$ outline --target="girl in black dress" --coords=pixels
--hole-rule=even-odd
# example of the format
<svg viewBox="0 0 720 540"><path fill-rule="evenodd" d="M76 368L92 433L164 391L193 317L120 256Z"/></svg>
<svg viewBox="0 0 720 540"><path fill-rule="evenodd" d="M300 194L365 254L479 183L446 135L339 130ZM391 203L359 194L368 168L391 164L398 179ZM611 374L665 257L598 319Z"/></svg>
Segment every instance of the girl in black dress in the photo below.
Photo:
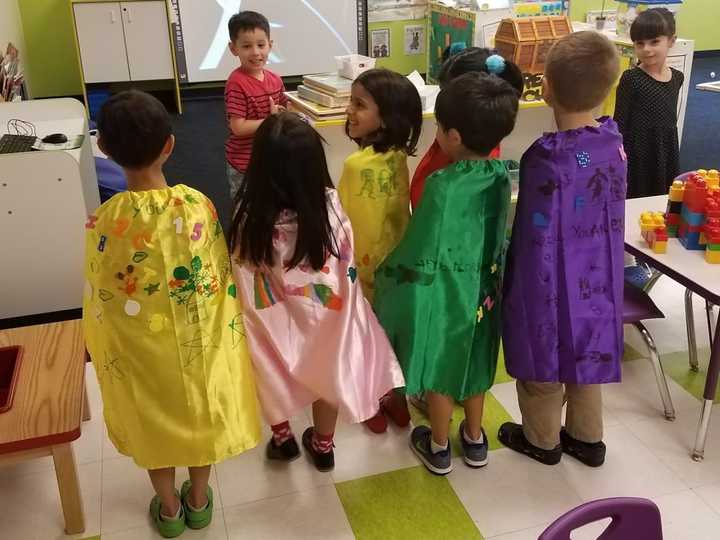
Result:
<svg viewBox="0 0 720 540"><path fill-rule="evenodd" d="M616 104L614 118L624 139L624 146L628 161L628 198L667 194L671 182L679 173L679 147L677 125L677 116L679 93L684 81L683 73L667 66L667 54L676 42L676 28L673 14L665 8L655 8L642 12L632 24L630 31L636 54L640 62L638 66L624 72L617 89Z"/></svg>

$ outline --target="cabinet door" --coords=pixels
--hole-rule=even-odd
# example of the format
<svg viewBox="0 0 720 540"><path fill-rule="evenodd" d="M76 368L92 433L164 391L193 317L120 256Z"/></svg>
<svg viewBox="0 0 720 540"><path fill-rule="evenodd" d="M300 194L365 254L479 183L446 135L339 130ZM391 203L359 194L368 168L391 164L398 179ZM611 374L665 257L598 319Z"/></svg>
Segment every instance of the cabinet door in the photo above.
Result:
<svg viewBox="0 0 720 540"><path fill-rule="evenodd" d="M129 81L130 77L128 68L123 27L119 3L115 2L108 3L82 3L73 5L83 73L85 82L90 83Z"/></svg>
<svg viewBox="0 0 720 540"><path fill-rule="evenodd" d="M167 13L164 0L139 2L121 2L120 6L122 11L127 49L127 59L130 71L130 79L134 81L164 79L170 79L174 77Z"/></svg>

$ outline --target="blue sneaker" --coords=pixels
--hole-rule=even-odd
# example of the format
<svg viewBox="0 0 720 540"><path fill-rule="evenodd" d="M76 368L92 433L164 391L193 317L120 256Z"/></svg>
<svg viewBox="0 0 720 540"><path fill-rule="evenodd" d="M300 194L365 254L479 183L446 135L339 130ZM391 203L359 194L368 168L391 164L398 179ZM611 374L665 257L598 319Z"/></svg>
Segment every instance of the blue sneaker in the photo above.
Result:
<svg viewBox="0 0 720 540"><path fill-rule="evenodd" d="M483 442L479 444L472 444L467 442L464 436L465 419L460 423L459 431L459 435L462 445L464 461L469 467L478 468L485 466L488 462L488 440L485 431L481 428L481 432L483 436Z"/></svg>
<svg viewBox="0 0 720 540"><path fill-rule="evenodd" d="M436 453L432 453L431 448L431 429L426 426L417 426L412 432L410 438L410 446L413 451L431 473L438 475L445 475L452 471L452 463L449 443L446 450Z"/></svg>

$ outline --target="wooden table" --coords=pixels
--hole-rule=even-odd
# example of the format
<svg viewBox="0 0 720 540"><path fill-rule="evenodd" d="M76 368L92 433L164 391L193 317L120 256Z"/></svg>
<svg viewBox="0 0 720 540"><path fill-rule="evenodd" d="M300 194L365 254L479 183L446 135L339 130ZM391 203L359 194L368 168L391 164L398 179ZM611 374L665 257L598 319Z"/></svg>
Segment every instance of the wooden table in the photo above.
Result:
<svg viewBox="0 0 720 540"><path fill-rule="evenodd" d="M12 407L7 412L0 414L0 465L9 464L51 455L53 459L65 521L65 531L69 534L82 533L85 528L82 502L72 442L80 437L84 403L85 350L80 321L76 320L0 331L0 346L22 345L24 349Z"/></svg>
<svg viewBox="0 0 720 540"><path fill-rule="evenodd" d="M666 211L668 196L663 195L626 200L625 221L625 250L682 285L689 291L696 294L715 305L720 305L720 266L706 263L703 251L686 250L677 239L673 238L668 241L666 254L655 254L641 237L639 219L642 211ZM703 396L704 400L692 457L695 461L703 460L706 438L720 371L720 331L716 331L712 340L710 358Z"/></svg>

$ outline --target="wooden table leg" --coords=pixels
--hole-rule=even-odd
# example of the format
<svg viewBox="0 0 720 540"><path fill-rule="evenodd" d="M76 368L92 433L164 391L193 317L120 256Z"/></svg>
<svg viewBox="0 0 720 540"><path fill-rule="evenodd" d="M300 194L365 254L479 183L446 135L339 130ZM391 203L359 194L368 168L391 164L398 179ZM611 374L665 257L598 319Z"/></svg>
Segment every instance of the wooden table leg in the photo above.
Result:
<svg viewBox="0 0 720 540"><path fill-rule="evenodd" d="M70 534L84 533L85 527L83 506L72 443L65 443L51 447L60 496L65 522L65 533Z"/></svg>
<svg viewBox="0 0 720 540"><path fill-rule="evenodd" d="M83 404L82 421L90 421L92 417L91 412L88 395L87 386L87 382L85 382L83 392Z"/></svg>

